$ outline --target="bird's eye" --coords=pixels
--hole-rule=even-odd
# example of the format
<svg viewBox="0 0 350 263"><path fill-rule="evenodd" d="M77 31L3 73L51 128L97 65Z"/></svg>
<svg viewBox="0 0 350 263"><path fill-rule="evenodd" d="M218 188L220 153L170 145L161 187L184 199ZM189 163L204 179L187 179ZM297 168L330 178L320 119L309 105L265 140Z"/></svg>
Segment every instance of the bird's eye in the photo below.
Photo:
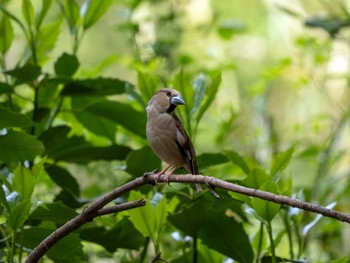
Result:
<svg viewBox="0 0 350 263"><path fill-rule="evenodd" d="M170 96L172 95L170 91L167 91L166 94L168 97L172 97Z"/></svg>

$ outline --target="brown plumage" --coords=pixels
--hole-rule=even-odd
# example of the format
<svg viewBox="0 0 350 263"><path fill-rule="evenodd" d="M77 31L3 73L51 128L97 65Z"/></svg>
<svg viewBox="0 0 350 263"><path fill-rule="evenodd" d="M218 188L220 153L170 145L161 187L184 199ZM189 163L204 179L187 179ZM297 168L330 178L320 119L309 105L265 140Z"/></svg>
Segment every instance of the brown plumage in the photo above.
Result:
<svg viewBox="0 0 350 263"><path fill-rule="evenodd" d="M146 131L148 140L151 147L157 156L168 165L163 171L157 174L157 178L171 167L173 167L167 176L169 176L178 168L184 168L187 172L195 175L198 174L198 167L196 155L193 145L184 128L180 120L175 113L175 109L177 105L186 104L178 91L170 88L164 88L157 91L148 103L147 109L147 124ZM197 184L196 185L197 192L202 191L201 185Z"/></svg>

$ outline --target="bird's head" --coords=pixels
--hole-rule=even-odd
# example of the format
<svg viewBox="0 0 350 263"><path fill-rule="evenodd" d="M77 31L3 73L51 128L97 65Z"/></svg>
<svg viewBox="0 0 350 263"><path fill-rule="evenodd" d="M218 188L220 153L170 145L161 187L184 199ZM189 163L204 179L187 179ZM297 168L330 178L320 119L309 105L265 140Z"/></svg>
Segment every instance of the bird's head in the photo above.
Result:
<svg viewBox="0 0 350 263"><path fill-rule="evenodd" d="M170 88L163 88L159 90L158 90L151 99L148 104L150 106L154 106L157 110L158 112L163 113L172 113L175 109L177 105L181 105L185 104L185 102L178 91Z"/></svg>

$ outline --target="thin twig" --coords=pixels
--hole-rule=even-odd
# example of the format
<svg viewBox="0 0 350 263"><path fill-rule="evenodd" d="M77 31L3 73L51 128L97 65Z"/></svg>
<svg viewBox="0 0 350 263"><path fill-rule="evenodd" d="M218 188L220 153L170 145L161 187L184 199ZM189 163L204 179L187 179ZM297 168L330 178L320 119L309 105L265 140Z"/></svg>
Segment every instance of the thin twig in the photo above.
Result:
<svg viewBox="0 0 350 263"><path fill-rule="evenodd" d="M46 238L34 249L25 262L30 263L36 262L58 241L84 224L92 221L94 217L121 211L123 210L136 208L145 205L145 201L136 201L115 206L103 208L106 205L118 197L132 190L134 190L146 184L150 184L155 185L155 172L147 173L142 177L137 178L115 189L103 196L94 203L89 206L80 214L55 231L49 236ZM157 180L158 183L170 182L185 183L197 183L219 188L249 196L255 197L276 203L282 204L302 209L303 210L312 212L336 219L340 221L350 223L350 215L345 213L338 212L321 206L305 202L297 199L271 193L234 184L212 177L200 175L177 175L173 174L168 178L164 175L160 176ZM120 211L115 207L124 208Z"/></svg>

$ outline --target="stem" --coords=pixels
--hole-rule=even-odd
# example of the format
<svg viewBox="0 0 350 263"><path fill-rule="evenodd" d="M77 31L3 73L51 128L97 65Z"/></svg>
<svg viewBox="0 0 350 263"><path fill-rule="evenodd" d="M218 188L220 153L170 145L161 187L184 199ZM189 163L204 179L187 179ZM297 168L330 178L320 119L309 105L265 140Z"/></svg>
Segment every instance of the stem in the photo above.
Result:
<svg viewBox="0 0 350 263"><path fill-rule="evenodd" d="M197 248L198 243L198 239L196 235L194 235L193 240L193 263L197 263L198 261L198 246Z"/></svg>
<svg viewBox="0 0 350 263"><path fill-rule="evenodd" d="M151 238L147 237L146 236L144 246L140 256L140 260L139 263L143 263L144 262L146 257L149 244L150 240L150 239Z"/></svg>
<svg viewBox="0 0 350 263"><path fill-rule="evenodd" d="M264 229L263 227L264 225L261 221L260 226L259 234L260 232L258 245L257 252L256 261L254 262L259 263L260 260L260 256L262 248L263 239L264 233Z"/></svg>
<svg viewBox="0 0 350 263"><path fill-rule="evenodd" d="M288 211L285 211L285 212L281 214L283 222L284 223L287 234L289 244L290 256L291 259L294 259L293 243L293 239L292 234L291 227L289 223L288 216Z"/></svg>
<svg viewBox="0 0 350 263"><path fill-rule="evenodd" d="M270 242L270 247L272 259L272 263L276 263L276 261L275 246L274 242L272 230L272 226L270 221L268 222L267 222L266 226Z"/></svg>
<svg viewBox="0 0 350 263"><path fill-rule="evenodd" d="M53 111L47 122L46 126L45 127L46 130L50 128L52 125L54 120L58 114L60 110L63 103L64 98L62 97L61 96L57 105Z"/></svg>
<svg viewBox="0 0 350 263"><path fill-rule="evenodd" d="M11 239L11 247L9 255L9 263L13 263L13 261L15 253L15 243L16 231L13 231Z"/></svg>
<svg viewBox="0 0 350 263"><path fill-rule="evenodd" d="M321 160L320 160L315 179L314 186L312 190L312 200L317 200L322 201L320 200L319 199L320 187L324 177L325 177L328 171L329 167L329 161L333 150L338 138L343 130L347 121L349 117L349 112L346 112L341 118L336 128L331 136L330 140L327 146L323 152L322 153Z"/></svg>

